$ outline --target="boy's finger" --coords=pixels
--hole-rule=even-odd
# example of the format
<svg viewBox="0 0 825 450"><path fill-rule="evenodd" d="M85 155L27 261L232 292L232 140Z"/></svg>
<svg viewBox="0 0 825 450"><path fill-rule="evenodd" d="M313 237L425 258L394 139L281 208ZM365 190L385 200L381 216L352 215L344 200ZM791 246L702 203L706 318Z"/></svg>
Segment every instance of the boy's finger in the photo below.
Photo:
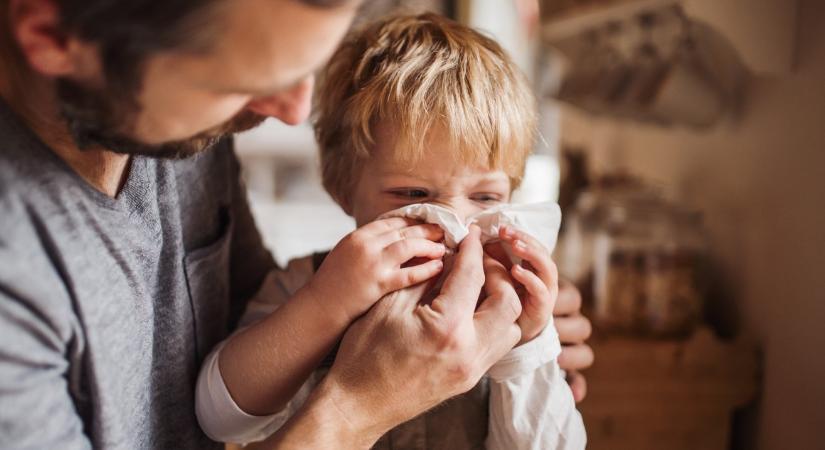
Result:
<svg viewBox="0 0 825 450"><path fill-rule="evenodd" d="M540 300L546 300L546 305L538 304L532 306L536 307L546 307L548 310L548 315L552 308L550 291L543 281L534 273L526 269L519 265L514 265L510 271L514 279L523 285L527 291L529 297Z"/></svg>
<svg viewBox="0 0 825 450"><path fill-rule="evenodd" d="M510 227L505 227L501 233L509 233L507 242L511 247L514 254L531 264L539 276L548 286L557 282L557 269L551 258L549 251L536 239L522 232L515 230Z"/></svg>
<svg viewBox="0 0 825 450"><path fill-rule="evenodd" d="M414 258L441 259L446 252L446 248L443 244L434 242L430 240L422 238L412 238L410 239L403 239L395 242L384 250L384 255L387 261L391 266L396 267Z"/></svg>
<svg viewBox="0 0 825 450"><path fill-rule="evenodd" d="M390 217L392 218L379 219L369 223L359 228L359 230L377 235L400 229L421 223L420 221L404 217Z"/></svg>
<svg viewBox="0 0 825 450"><path fill-rule="evenodd" d="M394 290L401 289L424 282L440 274L443 269L444 265L441 260L432 260L425 263L399 270L391 283L395 285L391 288Z"/></svg>
<svg viewBox="0 0 825 450"><path fill-rule="evenodd" d="M480 240L480 230L477 226L471 225L469 233L460 244L458 253L456 254L453 267L446 279L439 295L432 303L432 309L443 314L449 314L453 312L459 316L471 317L475 310L479 295L485 279L482 263L483 252Z"/></svg>
<svg viewBox="0 0 825 450"><path fill-rule="evenodd" d="M393 230L383 234L380 238L387 245L392 242L405 239L427 239L436 242L441 241L444 237L444 232L442 228L435 224L417 224L406 227Z"/></svg>

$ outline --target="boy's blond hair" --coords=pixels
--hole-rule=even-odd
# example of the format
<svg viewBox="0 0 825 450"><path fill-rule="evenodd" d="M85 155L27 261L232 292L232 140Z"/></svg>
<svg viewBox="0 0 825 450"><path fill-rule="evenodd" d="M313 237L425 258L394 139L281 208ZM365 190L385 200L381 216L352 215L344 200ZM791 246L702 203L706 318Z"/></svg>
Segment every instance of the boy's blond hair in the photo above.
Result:
<svg viewBox="0 0 825 450"><path fill-rule="evenodd" d="M319 144L324 188L340 203L349 197L360 174L359 168L373 146L376 123L388 124L397 139L393 157L399 161L414 162L424 150L425 135L434 127L443 127L460 161L502 170L509 176L513 190L520 184L526 161L536 138L536 106L531 90L524 76L496 42L469 28L439 15L428 13L420 15L392 17L375 22L348 37L332 57L327 70L320 78L314 117L315 134Z"/></svg>

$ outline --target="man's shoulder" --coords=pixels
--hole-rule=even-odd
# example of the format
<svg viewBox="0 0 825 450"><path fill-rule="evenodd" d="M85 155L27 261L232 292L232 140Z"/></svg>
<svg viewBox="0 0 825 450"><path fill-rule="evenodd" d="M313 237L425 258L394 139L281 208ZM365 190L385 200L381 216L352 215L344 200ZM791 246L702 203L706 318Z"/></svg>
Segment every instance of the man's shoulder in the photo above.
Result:
<svg viewBox="0 0 825 450"><path fill-rule="evenodd" d="M0 309L5 314L15 311L29 310L41 319L54 325L59 322L64 324L69 307L67 287L60 278L59 265L54 259L52 243L43 237L45 225L36 206L43 204L33 200L34 192L42 188L36 179L22 177L0 159Z"/></svg>
<svg viewBox="0 0 825 450"><path fill-rule="evenodd" d="M67 175L55 161L44 160L9 151L5 148L0 148L0 243L7 245L13 244L36 232L38 220L44 213L66 207L61 204L61 199L72 196L72 187L64 182Z"/></svg>
<svg viewBox="0 0 825 450"><path fill-rule="evenodd" d="M0 242L8 241L10 237L17 235L16 230L23 230L26 225L30 225L31 219L29 212L32 209L28 206L39 190L45 188L44 184L47 180L36 174L27 174L26 167L17 160L10 159L3 151L0 155L0 219Z"/></svg>

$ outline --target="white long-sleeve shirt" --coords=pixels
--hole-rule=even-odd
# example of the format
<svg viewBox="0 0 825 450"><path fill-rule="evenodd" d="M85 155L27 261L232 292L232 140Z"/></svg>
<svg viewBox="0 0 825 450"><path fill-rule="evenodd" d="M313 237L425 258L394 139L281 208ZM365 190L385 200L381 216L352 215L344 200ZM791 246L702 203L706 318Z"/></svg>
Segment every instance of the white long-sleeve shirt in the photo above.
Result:
<svg viewBox="0 0 825 450"><path fill-rule="evenodd" d="M512 350L489 370L489 415L485 445L489 450L542 449L584 449L586 442L586 434L580 414L576 409L572 393L556 360L561 348L557 334L551 322L535 339ZM218 363L222 343L206 359L200 373L197 387L196 410L200 424L206 434L217 441L246 443L262 440L275 432L300 409L310 394L326 373L324 369L314 371L281 412L266 416L254 416L246 413L233 400L223 380ZM313 274L312 258L294 259L285 270L270 273L262 289L250 303L241 321L241 327L250 325L272 313L309 280Z"/></svg>

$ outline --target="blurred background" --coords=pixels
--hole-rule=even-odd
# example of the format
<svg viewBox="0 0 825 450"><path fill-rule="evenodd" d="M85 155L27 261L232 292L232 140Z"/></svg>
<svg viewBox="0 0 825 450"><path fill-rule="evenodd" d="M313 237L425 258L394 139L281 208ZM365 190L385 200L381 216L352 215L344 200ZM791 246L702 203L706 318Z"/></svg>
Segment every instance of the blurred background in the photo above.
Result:
<svg viewBox="0 0 825 450"><path fill-rule="evenodd" d="M804 0L372 0L359 17L362 21L395 11L437 11L495 36L531 79L540 105L541 135L516 201L558 200L565 218L555 257L564 276L578 284L585 298L585 313L594 321L596 362L587 372L589 392L581 407L592 449L825 449L825 309L825 209L821 204L825 185L825 1ZM294 257L330 248L355 225L321 189L313 134L308 123L292 128L272 120L236 139L257 223L280 265Z"/></svg>

